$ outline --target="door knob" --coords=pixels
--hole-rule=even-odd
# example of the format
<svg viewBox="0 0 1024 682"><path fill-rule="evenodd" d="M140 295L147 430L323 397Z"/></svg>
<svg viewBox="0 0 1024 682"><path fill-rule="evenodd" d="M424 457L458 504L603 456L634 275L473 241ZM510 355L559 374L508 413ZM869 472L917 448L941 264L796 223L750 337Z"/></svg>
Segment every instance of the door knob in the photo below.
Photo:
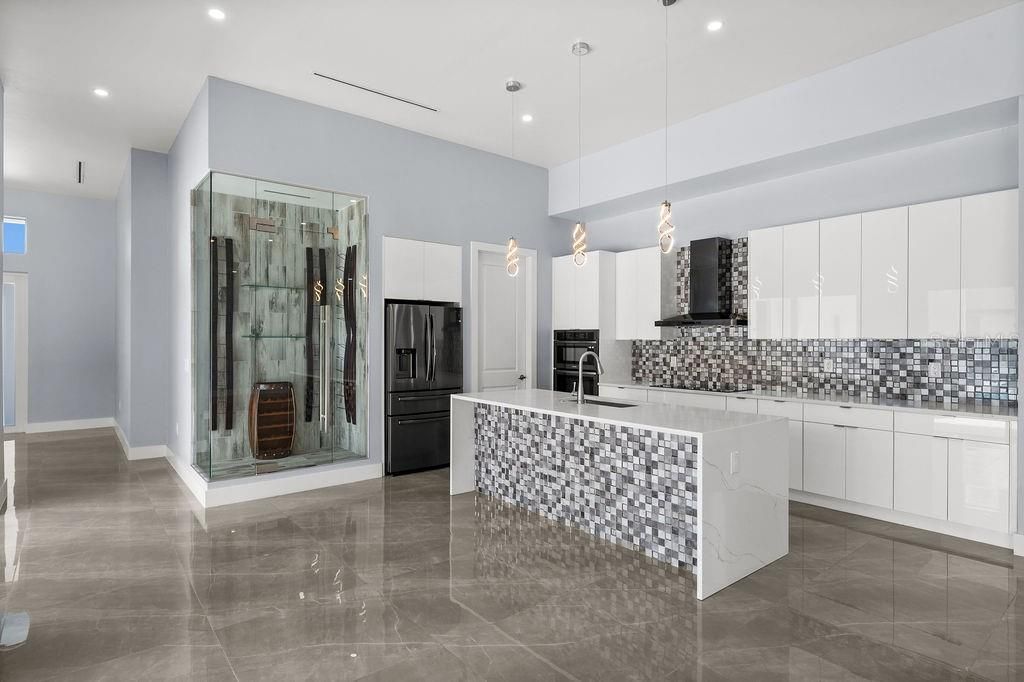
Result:
<svg viewBox="0 0 1024 682"><path fill-rule="evenodd" d="M521 381L526 379L527 378L525 374L521 374L520 376L519 374L518 380L520 380Z"/></svg>

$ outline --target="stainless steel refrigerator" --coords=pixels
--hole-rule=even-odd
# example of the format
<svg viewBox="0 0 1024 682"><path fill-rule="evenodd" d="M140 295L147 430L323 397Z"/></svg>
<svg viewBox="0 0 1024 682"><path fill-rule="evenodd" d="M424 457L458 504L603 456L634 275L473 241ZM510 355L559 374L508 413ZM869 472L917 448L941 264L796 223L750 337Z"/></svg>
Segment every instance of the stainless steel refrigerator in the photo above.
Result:
<svg viewBox="0 0 1024 682"><path fill-rule="evenodd" d="M386 427L385 464L388 475L447 465L449 460L450 416L450 395L462 391L462 309L454 304L399 302L388 301L385 310L385 393Z"/></svg>

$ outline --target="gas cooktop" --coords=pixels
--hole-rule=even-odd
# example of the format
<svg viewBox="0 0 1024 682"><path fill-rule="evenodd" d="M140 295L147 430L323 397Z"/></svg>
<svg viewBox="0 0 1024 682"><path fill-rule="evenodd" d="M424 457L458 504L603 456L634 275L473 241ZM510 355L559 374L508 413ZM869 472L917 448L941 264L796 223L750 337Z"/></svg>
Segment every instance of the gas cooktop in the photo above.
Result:
<svg viewBox="0 0 1024 682"><path fill-rule="evenodd" d="M662 384L652 385L652 388L659 388L683 390L701 391L721 393L734 393L748 391L749 389L741 386L726 384L715 386L699 385L680 383L675 383L671 384Z"/></svg>

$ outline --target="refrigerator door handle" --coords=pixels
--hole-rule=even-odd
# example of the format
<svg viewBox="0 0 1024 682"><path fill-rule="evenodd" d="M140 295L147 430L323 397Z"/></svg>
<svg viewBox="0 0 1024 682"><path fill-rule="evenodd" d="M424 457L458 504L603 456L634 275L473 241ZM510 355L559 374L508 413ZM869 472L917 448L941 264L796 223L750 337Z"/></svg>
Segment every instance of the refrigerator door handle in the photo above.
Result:
<svg viewBox="0 0 1024 682"><path fill-rule="evenodd" d="M437 355L436 340L434 332L434 317L432 313L428 315L430 334L430 367L429 380L433 382L436 378L436 357Z"/></svg>

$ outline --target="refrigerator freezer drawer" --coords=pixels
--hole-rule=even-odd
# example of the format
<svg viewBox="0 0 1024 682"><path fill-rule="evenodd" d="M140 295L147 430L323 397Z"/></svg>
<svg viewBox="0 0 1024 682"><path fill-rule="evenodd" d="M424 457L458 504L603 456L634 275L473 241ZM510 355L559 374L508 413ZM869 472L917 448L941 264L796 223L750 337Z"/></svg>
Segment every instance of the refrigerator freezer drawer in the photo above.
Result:
<svg viewBox="0 0 1024 682"><path fill-rule="evenodd" d="M388 474L392 474L445 465L449 464L450 444L450 412L443 412L405 416L392 416L387 418L388 439L387 460L386 465Z"/></svg>
<svg viewBox="0 0 1024 682"><path fill-rule="evenodd" d="M448 412L450 408L450 396L455 393L459 393L462 389L454 389L445 391L414 392L402 393L393 393L388 395L387 414L390 416L409 415L423 413Z"/></svg>

